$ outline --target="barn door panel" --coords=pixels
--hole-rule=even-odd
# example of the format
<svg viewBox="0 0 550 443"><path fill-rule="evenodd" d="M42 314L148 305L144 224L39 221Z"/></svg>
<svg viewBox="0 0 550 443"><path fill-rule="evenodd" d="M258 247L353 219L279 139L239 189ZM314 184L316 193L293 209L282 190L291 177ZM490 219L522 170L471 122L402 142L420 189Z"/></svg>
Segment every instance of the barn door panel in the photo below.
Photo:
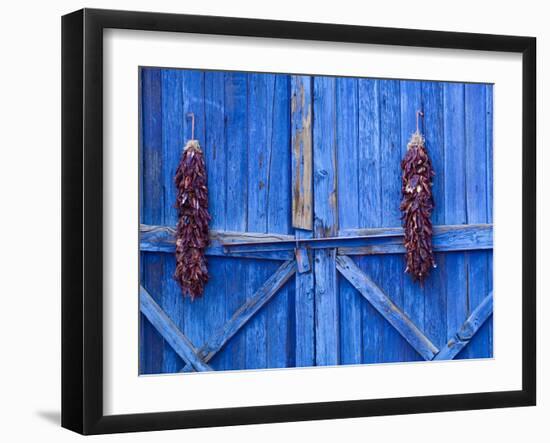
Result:
<svg viewBox="0 0 550 443"><path fill-rule="evenodd" d="M336 103L347 103L338 110L345 115L347 107L355 108L355 93L358 101L358 122L346 115L346 120L336 124L338 147L337 155L339 164L338 195L340 236L355 235L364 228L399 227L400 172L399 162L405 151L408 139L415 128L415 111L422 108L426 116L423 127L431 157L437 174L433 188L436 207L433 216L434 224L443 232L450 225L462 225L467 236L460 242L452 235L447 238L435 236L437 267L422 287L403 274L404 267L402 254L383 254L368 248L353 254L353 264L362 275L369 279L434 346L437 351L459 342L462 350L456 358L492 356L492 323L488 309L492 306L492 253L492 221L489 213L492 205L492 163L491 114L492 86L360 79L338 79ZM340 277L341 362L378 362L429 359L430 352L421 352L383 315L368 302L357 295L357 289L345 278ZM357 297L362 311L360 326L350 326L348 318L357 318ZM471 337L464 333L457 339L457 333L471 324L476 324ZM359 343L363 353L360 359L355 350ZM457 353L445 351L442 355L453 358ZM350 165L357 165L357 172L350 172ZM489 236L486 243L482 238L486 229Z"/></svg>
<svg viewBox="0 0 550 443"><path fill-rule="evenodd" d="M222 243L241 240L269 239L290 233L290 193L280 191L290 189L290 78L283 75L263 75L146 68L142 70L142 149L141 168L143 172L141 230L142 298L146 315L142 313L140 331L142 342L140 373L159 373L198 369L180 352L187 347L180 339L175 345L171 334L176 327L200 359L212 360L212 369L234 369L290 366L294 364L294 319L292 313L294 302L294 255L286 252L227 254ZM174 232L177 216L172 200L175 193L173 178L185 140L191 138L191 124L186 118L188 111L195 114L195 134L203 147L208 165L212 244L208 250L210 279L203 298L193 301L184 299L172 278L174 266L173 250ZM162 316L155 316L157 306L163 312Z"/></svg>

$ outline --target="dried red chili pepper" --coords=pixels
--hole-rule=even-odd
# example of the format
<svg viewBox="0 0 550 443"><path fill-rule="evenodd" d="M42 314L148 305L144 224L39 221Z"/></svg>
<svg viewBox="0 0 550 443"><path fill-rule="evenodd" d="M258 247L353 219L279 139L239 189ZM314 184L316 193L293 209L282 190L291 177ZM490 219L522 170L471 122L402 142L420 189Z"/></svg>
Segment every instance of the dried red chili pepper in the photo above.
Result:
<svg viewBox="0 0 550 443"><path fill-rule="evenodd" d="M184 296L190 296L192 300L202 295L208 279L207 261L205 255L205 250L209 243L209 227L210 215L208 211L208 194L206 168L203 153L197 140L189 140L184 148L175 177L175 182L177 189L176 207L179 215L176 231L176 266L174 277L181 289Z"/></svg>
<svg viewBox="0 0 550 443"><path fill-rule="evenodd" d="M431 269L436 267L432 244L432 228L431 215L435 205L432 193L432 178L435 174L425 146L425 141L418 129L412 136L407 146L407 151L401 163L402 173L402 200L400 206L404 229L404 245L406 249L406 272L410 274L414 281L418 281L422 284L429 274Z"/></svg>

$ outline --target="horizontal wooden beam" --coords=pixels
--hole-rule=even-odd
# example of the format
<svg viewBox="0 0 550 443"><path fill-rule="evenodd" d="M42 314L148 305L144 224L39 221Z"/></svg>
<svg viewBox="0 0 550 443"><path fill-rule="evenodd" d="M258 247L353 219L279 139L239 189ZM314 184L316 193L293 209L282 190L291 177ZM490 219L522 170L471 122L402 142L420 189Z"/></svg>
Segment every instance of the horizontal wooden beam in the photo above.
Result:
<svg viewBox="0 0 550 443"><path fill-rule="evenodd" d="M392 254L404 253L403 238L403 228L384 228L382 229L365 229L345 230L340 232L340 236L334 237L303 239L296 240L292 237L288 239L272 240L263 239L258 241L250 240L242 242L233 242L223 243L224 251L232 253L251 253L255 251L272 252L291 250L297 247L306 247L310 249L317 249L338 248L338 255L359 255ZM489 224L481 225L443 225L434 227L433 245L436 252L491 249L493 245L493 227Z"/></svg>
<svg viewBox="0 0 550 443"><path fill-rule="evenodd" d="M471 250L485 250L493 248L493 224L470 224L468 225L442 225L434 226L432 241L433 251L438 252L464 251ZM339 232L341 236L353 238L366 237L380 239L370 241L366 244L360 245L349 245L339 248L338 253L342 255L362 255L393 254L406 253L403 244L403 237L404 233L402 228L383 228L381 229L351 229Z"/></svg>
<svg viewBox="0 0 550 443"><path fill-rule="evenodd" d="M156 302L143 286L140 286L140 310L164 339L185 362L191 365L196 371L210 371L213 369L203 361L198 355L197 351L193 345L189 340L179 329Z"/></svg>
<svg viewBox="0 0 550 443"><path fill-rule="evenodd" d="M296 262L292 260L284 263L278 269L256 292L251 298L234 313L230 320L211 337L205 345L200 348L198 354L204 362L209 362L238 331L266 304L270 301L296 271ZM192 371L194 365L188 365L181 369L185 372Z"/></svg>
<svg viewBox="0 0 550 443"><path fill-rule="evenodd" d="M470 315L457 332L440 351L434 358L434 360L449 360L454 358L471 340L484 323L493 314L493 295L492 292L486 296Z"/></svg>
<svg viewBox="0 0 550 443"><path fill-rule="evenodd" d="M338 256L336 260L338 270L359 292L406 340L425 360L432 360L439 350L390 299L355 263L351 258L344 256Z"/></svg>
<svg viewBox="0 0 550 443"><path fill-rule="evenodd" d="M340 236L336 237L304 239L297 239L293 236L281 234L272 234L220 231L211 231L211 244L206 253L210 256L250 258L287 261L293 259L295 247L314 249L338 248L338 255L367 255L404 253L403 228L381 228L379 229L352 229L340 231ZM442 225L434 227L433 242L434 251L441 252L493 249L493 224L476 224L474 225ZM140 225L140 250L154 252L173 252L175 248L175 229L167 226Z"/></svg>
<svg viewBox="0 0 550 443"><path fill-rule="evenodd" d="M283 241L295 238L289 235L277 234L250 233L210 230L210 245L206 251L206 255L213 256L235 258L245 258L275 260L286 261L292 259L294 255L292 251L288 250L266 252L258 250L248 252L232 251L228 251L223 248L222 244L234 242L259 241ZM160 252L173 253L175 250L175 228L169 226L147 225L142 224L140 227L140 250L150 252Z"/></svg>

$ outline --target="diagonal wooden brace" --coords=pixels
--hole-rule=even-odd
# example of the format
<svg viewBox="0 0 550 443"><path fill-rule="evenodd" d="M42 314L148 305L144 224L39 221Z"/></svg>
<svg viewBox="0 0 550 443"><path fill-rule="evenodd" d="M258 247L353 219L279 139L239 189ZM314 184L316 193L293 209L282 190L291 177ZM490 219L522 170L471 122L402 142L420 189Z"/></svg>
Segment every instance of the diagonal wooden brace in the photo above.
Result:
<svg viewBox="0 0 550 443"><path fill-rule="evenodd" d="M143 286L140 286L140 310L159 333L181 358L188 364L189 364L198 371L212 371L212 368L203 361L198 355L197 351L193 345L189 340L179 329L165 313Z"/></svg>
<svg viewBox="0 0 550 443"><path fill-rule="evenodd" d="M281 289L288 280L296 271L296 262L292 260L286 262L259 288L251 299L250 299L235 312L231 318L222 328L215 332L208 342L198 350L198 356L205 362L209 362L238 331L267 303L272 299L279 289ZM190 372L198 369L192 364L188 364L179 372Z"/></svg>
<svg viewBox="0 0 550 443"><path fill-rule="evenodd" d="M440 351L434 358L434 360L446 360L453 359L470 341L493 312L493 292L486 296L470 315L457 332Z"/></svg>
<svg viewBox="0 0 550 443"><path fill-rule="evenodd" d="M403 337L425 360L432 360L439 350L390 299L355 263L352 259L346 256L338 256L336 260L338 270L360 293Z"/></svg>

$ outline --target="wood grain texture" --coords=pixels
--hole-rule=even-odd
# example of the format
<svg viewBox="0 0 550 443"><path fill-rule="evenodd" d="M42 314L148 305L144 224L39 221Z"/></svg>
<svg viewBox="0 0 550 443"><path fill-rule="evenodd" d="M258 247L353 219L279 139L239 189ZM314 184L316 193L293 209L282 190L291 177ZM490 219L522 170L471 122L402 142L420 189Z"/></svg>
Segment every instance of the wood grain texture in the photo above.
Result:
<svg viewBox="0 0 550 443"><path fill-rule="evenodd" d="M160 69L140 69L142 94L141 107L141 118L142 128L141 139L142 151L140 156L141 162L141 178L142 192L140 212L140 222L160 225L164 223L163 189L162 184L162 94L161 73ZM153 374L162 372L164 340L144 316L140 313L140 363L139 370L140 374ZM165 258L158 254L151 254L140 252L140 282L150 288L160 291L165 268Z"/></svg>
<svg viewBox="0 0 550 443"><path fill-rule="evenodd" d="M423 358L430 361L439 350L430 341L412 322L369 277L364 274L353 261L350 257L340 256L337 259L337 266L338 270L368 301L388 322L395 329L411 344Z"/></svg>
<svg viewBox="0 0 550 443"><path fill-rule="evenodd" d="M300 229L313 230L313 166L312 113L312 78L308 76L291 76L291 111L292 129L291 142L292 156L291 160L292 180L292 226Z"/></svg>
<svg viewBox="0 0 550 443"><path fill-rule="evenodd" d="M258 313L264 305L268 303L292 276L296 271L296 266L294 261L287 261L258 289L255 294L246 301L233 315L223 327L217 330L207 342L197 353L200 358L207 363L228 343L230 339L250 321L254 315ZM193 368L185 367L186 371Z"/></svg>
<svg viewBox="0 0 550 443"><path fill-rule="evenodd" d="M455 358L470 342L493 313L493 295L491 293L482 300L482 301L470 315L460 328L450 339L434 358L434 360L446 360Z"/></svg>
<svg viewBox="0 0 550 443"><path fill-rule="evenodd" d="M337 181L335 93L336 79L325 77L315 77L314 82L314 133L313 137L314 149L314 236L318 238L334 236L338 231L337 219L338 215L337 200ZM340 360L338 295L335 258L336 250L322 249L315 251L314 269L315 287L315 325L316 365L333 365L338 364Z"/></svg>
<svg viewBox="0 0 550 443"><path fill-rule="evenodd" d="M198 355L197 351L191 342L180 330L166 314L164 309L159 306L144 288L140 285L140 311L151 323L165 340L168 345L185 361L198 371L209 371L213 369L202 361Z"/></svg>
<svg viewBox="0 0 550 443"><path fill-rule="evenodd" d="M312 106L313 82L312 77L304 76L291 76L290 83L292 100L291 104L292 180L292 213L296 239L310 239L314 236L312 232L313 222L313 147ZM314 270L310 272L303 272L296 275L295 282L295 311L294 315L295 331L295 365L301 367L315 365L315 331L314 290ZM310 161L302 163L303 156L310 157ZM311 263L312 269L315 264ZM304 168L308 168L307 172Z"/></svg>
<svg viewBox="0 0 550 443"><path fill-rule="evenodd" d="M422 82L416 81L400 81L400 93L401 97L400 104L400 140L401 156L404 157L410 137L416 130L416 112L423 109L422 98ZM425 326L425 304L430 301L426 296L425 288L417 284L408 276L403 276L403 311L420 330L424 330ZM414 350L410 349L403 349L404 357L408 360L418 360L422 358ZM446 244L445 240L439 237L440 234L434 233L433 246L436 251ZM436 231L440 227L433 227Z"/></svg>
<svg viewBox="0 0 550 443"><path fill-rule="evenodd" d="M336 83L336 129L338 168L338 215L339 229L352 228L359 226L359 207L358 203L359 193L359 172L357 168L349 165L356 165L358 161L359 137L359 102L358 79L348 78L337 78ZM354 288L344 279L339 278L340 351L342 364L360 364L362 357L362 330L361 299Z"/></svg>

